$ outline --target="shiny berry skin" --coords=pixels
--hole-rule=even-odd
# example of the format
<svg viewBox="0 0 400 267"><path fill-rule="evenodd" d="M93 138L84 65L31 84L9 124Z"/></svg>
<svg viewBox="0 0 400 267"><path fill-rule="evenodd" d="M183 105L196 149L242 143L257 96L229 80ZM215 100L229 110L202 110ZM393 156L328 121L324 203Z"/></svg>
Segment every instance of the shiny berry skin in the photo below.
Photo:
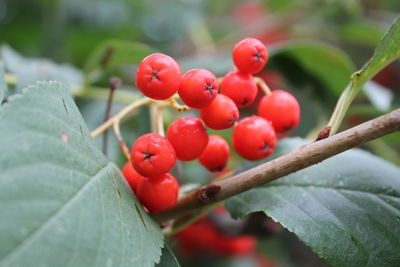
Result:
<svg viewBox="0 0 400 267"><path fill-rule="evenodd" d="M176 157L180 160L185 161L190 161L198 158L206 147L209 139L208 135L202 121L197 118L189 117L178 119L168 126L167 133L167 137L174 149L176 153Z"/></svg>
<svg viewBox="0 0 400 267"><path fill-rule="evenodd" d="M273 127L277 133L284 133L297 126L299 122L300 118L300 106L298 102L294 96L287 92L282 90L275 90L270 94L262 98L258 107L258 115L272 122Z"/></svg>
<svg viewBox="0 0 400 267"><path fill-rule="evenodd" d="M233 146L237 153L247 160L258 160L266 157L272 154L275 148L276 140L275 132L270 122L258 116L251 116L241 120L235 127L233 131L232 140Z"/></svg>
<svg viewBox="0 0 400 267"><path fill-rule="evenodd" d="M138 68L136 76L136 84L139 90L147 97L158 100L163 100L169 98L178 90L182 73L180 66L174 59L167 55L159 53L155 53L150 55L143 59Z"/></svg>
<svg viewBox="0 0 400 267"><path fill-rule="evenodd" d="M185 104L191 108L201 109L209 105L215 98L218 93L219 83L217 79L213 73L205 69L192 69L184 74L181 80L180 86L178 90L179 95L182 100Z"/></svg>
<svg viewBox="0 0 400 267"><path fill-rule="evenodd" d="M170 171L174 166L176 160L176 156L175 151L170 142L165 138L160 135L154 133L150 133L142 136L136 140L132 147L130 160L135 170L142 175L148 177L158 176L166 173Z"/></svg>
<svg viewBox="0 0 400 267"><path fill-rule="evenodd" d="M231 98L239 108L243 108L248 106L252 104L256 97L258 90L256 83L251 75L238 72L229 72L223 79L221 86L221 93Z"/></svg>
<svg viewBox="0 0 400 267"><path fill-rule="evenodd" d="M160 176L149 178L144 178L140 183L137 189L137 197L141 203L150 213L154 213L162 211L175 206L178 196L179 189L179 185L175 177L168 173L166 173Z"/></svg>
<svg viewBox="0 0 400 267"><path fill-rule="evenodd" d="M215 172L222 171L226 166L230 155L230 151L229 146L225 140L225 139L217 135L211 135L208 142L207 146L199 158L200 163L211 172Z"/></svg>
<svg viewBox="0 0 400 267"><path fill-rule="evenodd" d="M243 73L253 74L257 73L263 69L268 60L268 52L266 48L261 41L253 38L245 38L236 44L233 50L233 59L234 63L239 71Z"/></svg>
<svg viewBox="0 0 400 267"><path fill-rule="evenodd" d="M200 110L200 114L201 118L208 127L215 130L220 130L227 129L235 125L239 118L239 112L237 107L233 100L226 96L219 93L211 104L205 108Z"/></svg>
<svg viewBox="0 0 400 267"><path fill-rule="evenodd" d="M145 176L140 175L132 166L132 164L128 161L124 166L122 170L122 172L125 178L133 191L136 192L137 187L140 182L144 177Z"/></svg>

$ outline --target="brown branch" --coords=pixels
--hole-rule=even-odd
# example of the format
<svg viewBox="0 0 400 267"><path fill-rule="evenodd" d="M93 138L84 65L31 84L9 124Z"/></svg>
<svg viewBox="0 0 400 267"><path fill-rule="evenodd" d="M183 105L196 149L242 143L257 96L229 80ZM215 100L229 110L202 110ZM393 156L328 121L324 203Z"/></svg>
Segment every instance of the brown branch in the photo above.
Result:
<svg viewBox="0 0 400 267"><path fill-rule="evenodd" d="M115 90L121 85L121 81L119 78L115 77L114 77L110 79L110 86L109 95L106 103L106 107L103 123L107 121L109 119L111 111L113 100ZM108 131L105 131L103 134L102 149L104 154L107 155L108 145Z"/></svg>
<svg viewBox="0 0 400 267"><path fill-rule="evenodd" d="M182 197L174 208L153 215L154 219L159 222L163 222L186 214L194 211L209 204L224 200L230 197L253 188L260 186L279 178L313 165L333 156L369 141L399 130L400 130L400 108L392 112L322 140L305 145L291 152L276 159L253 168L234 176L200 188ZM200 196L210 188L219 188L218 192L213 192L212 197L208 197L206 202Z"/></svg>

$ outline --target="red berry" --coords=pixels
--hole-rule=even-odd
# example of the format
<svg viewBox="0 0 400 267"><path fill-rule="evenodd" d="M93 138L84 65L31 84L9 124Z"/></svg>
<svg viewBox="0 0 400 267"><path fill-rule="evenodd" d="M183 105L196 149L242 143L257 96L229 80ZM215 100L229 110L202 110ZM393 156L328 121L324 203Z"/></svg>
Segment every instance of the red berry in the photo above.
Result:
<svg viewBox="0 0 400 267"><path fill-rule="evenodd" d="M162 211L175 206L178 196L179 189L179 185L175 177L168 173L166 173L160 176L149 178L144 178L140 183L137 189L137 196L139 200L146 208L150 213L154 213Z"/></svg>
<svg viewBox="0 0 400 267"><path fill-rule="evenodd" d="M243 235L238 237L226 236L221 235L215 242L212 247L215 249L216 254L237 256L250 254L254 252L256 247L257 241L255 237Z"/></svg>
<svg viewBox="0 0 400 267"><path fill-rule="evenodd" d="M247 160L258 160L266 157L272 154L274 150L276 141L275 131L271 125L271 123L261 117L257 116L251 116L241 120L234 129L232 137L233 146L237 153Z"/></svg>
<svg viewBox="0 0 400 267"><path fill-rule="evenodd" d="M138 88L142 93L148 97L158 100L163 100L168 98L172 96L178 89L180 82L182 74L181 69L179 65L174 59L167 55L159 53L155 53L150 55L143 59L138 68L136 78L136 84Z"/></svg>
<svg viewBox="0 0 400 267"><path fill-rule="evenodd" d="M124 166L122 170L122 172L125 178L133 191L136 192L137 187L140 182L144 177L145 176L140 175L132 166L131 162L129 160Z"/></svg>
<svg viewBox="0 0 400 267"><path fill-rule="evenodd" d="M226 166L229 158L230 152L229 146L225 140L225 139L217 135L211 135L208 142L207 146L199 158L200 163L211 172L222 171Z"/></svg>
<svg viewBox="0 0 400 267"><path fill-rule="evenodd" d="M184 74L181 80L180 86L178 92L180 97L186 105L192 108L200 109L205 107L209 105L215 98L218 93L219 84L217 79L214 74L209 71L205 69L192 69Z"/></svg>
<svg viewBox="0 0 400 267"><path fill-rule="evenodd" d="M239 112L237 107L235 103L228 97L219 93L211 104L205 108L200 110L200 114L201 118L208 127L215 130L220 130L227 129L231 127L236 123L239 118Z"/></svg>
<svg viewBox="0 0 400 267"><path fill-rule="evenodd" d="M258 111L259 115L268 120L272 122L272 124L276 132L283 133L297 126L299 122L300 118L300 106L295 97L289 93L285 91L281 90L275 90L270 94L263 97L258 107Z"/></svg>
<svg viewBox="0 0 400 267"><path fill-rule="evenodd" d="M132 147L130 160L135 170L144 176L149 177L158 176L166 173L170 171L173 167L175 163L176 159L176 155L174 149L168 140L160 135L152 133L144 135L137 139Z"/></svg>
<svg viewBox="0 0 400 267"><path fill-rule="evenodd" d="M209 139L208 135L203 124L198 118L188 117L175 120L168 128L167 133L167 137L170 142L175 150L176 156L179 160L186 161L194 160L199 157L206 147Z"/></svg>
<svg viewBox="0 0 400 267"><path fill-rule="evenodd" d="M182 251L185 256L190 257L198 253L210 251L212 246L219 237L219 234L215 226L205 217L203 217L198 220L192 224L182 230L175 235L179 249Z"/></svg>
<svg viewBox="0 0 400 267"><path fill-rule="evenodd" d="M236 66L240 72L251 74L254 74L262 70L268 60L268 52L266 48L263 43L256 39L252 38L247 38L242 40L236 44L233 50L233 59Z"/></svg>
<svg viewBox="0 0 400 267"><path fill-rule="evenodd" d="M256 97L258 91L256 83L251 75L238 72L229 72L223 79L221 86L221 93L231 98L239 108L247 107L253 103Z"/></svg>

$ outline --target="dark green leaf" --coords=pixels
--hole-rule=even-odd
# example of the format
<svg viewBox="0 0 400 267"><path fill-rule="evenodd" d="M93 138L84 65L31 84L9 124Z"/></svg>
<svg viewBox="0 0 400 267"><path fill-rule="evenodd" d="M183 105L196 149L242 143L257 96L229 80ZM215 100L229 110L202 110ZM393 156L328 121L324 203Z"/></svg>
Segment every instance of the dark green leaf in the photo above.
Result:
<svg viewBox="0 0 400 267"><path fill-rule="evenodd" d="M353 82L353 87L356 88L362 87L365 82L370 79L378 72L394 60L400 57L400 15L395 21L388 31L384 36L381 41L377 46L372 57L368 62L362 69L359 75L355 76Z"/></svg>
<svg viewBox="0 0 400 267"><path fill-rule="evenodd" d="M263 211L269 216L297 235L305 244L311 247L313 251L333 265L340 266L400 266L400 169L395 166L359 149L354 149L328 159L319 164L293 174L269 184L241 194L226 201L226 206L234 217L242 216L257 211ZM280 143L277 155L283 154L303 144L302 139L289 139Z"/></svg>
<svg viewBox="0 0 400 267"><path fill-rule="evenodd" d="M108 161L95 146L81 116L70 95L68 88L60 83L38 83L26 89L24 94L11 97L9 102L3 105L0 114L0 241L0 266L152 266L159 260L162 243L162 235L159 228L142 209L116 166Z"/></svg>
<svg viewBox="0 0 400 267"><path fill-rule="evenodd" d="M159 267L178 267L180 266L179 263L171 250L166 244L162 250L162 254L160 262L155 266Z"/></svg>
<svg viewBox="0 0 400 267"><path fill-rule="evenodd" d="M306 76L310 76L319 84L313 85L323 87L325 88L318 88L319 91L326 88L332 96L339 96L343 89L347 85L349 76L354 72L354 67L347 55L337 48L334 47L327 44L311 42L296 42L277 48L277 50L272 52L271 59L273 66L277 67L294 84L304 83L306 77L308 82L311 79Z"/></svg>
<svg viewBox="0 0 400 267"><path fill-rule="evenodd" d="M87 73L99 69L105 70L128 64L136 64L140 63L142 59L150 54L154 53L154 50L149 47L145 45L140 43L127 41L117 40L111 40L105 42L97 47L91 55L86 63L84 71Z"/></svg>

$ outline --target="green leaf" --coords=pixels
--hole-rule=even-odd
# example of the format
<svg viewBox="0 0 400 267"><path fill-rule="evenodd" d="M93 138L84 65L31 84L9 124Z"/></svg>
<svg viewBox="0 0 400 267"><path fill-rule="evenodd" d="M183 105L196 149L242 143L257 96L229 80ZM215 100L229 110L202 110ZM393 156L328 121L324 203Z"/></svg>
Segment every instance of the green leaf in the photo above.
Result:
<svg viewBox="0 0 400 267"><path fill-rule="evenodd" d="M162 255L159 263L155 265L158 267L178 267L180 266L179 263L171 250L166 244L162 250Z"/></svg>
<svg viewBox="0 0 400 267"><path fill-rule="evenodd" d="M145 45L140 43L127 41L117 40L109 40L99 45L89 57L86 63L84 70L86 74L95 70L101 69L102 70L114 68L122 65L131 64L139 64L142 60L142 59L150 54L154 53L154 50L149 47Z"/></svg>
<svg viewBox="0 0 400 267"><path fill-rule="evenodd" d="M4 65L2 61L0 61L0 106L2 102L5 94L6 88L7 90L7 85L5 79Z"/></svg>
<svg viewBox="0 0 400 267"><path fill-rule="evenodd" d="M261 187L245 192L226 201L225 206L234 217L240 217L256 211L262 211L289 230L295 233L303 243L309 246L321 257L325 259L331 264L337 266L400 266L400 169L389 163L359 149L354 149L328 159L319 164L293 174ZM283 154L305 143L300 139L288 139L280 143L276 156Z"/></svg>
<svg viewBox="0 0 400 267"><path fill-rule="evenodd" d="M355 69L351 61L346 54L337 48L327 44L311 42L294 42L277 48L271 55L271 64L279 70L295 85L301 84L315 80L315 87L324 87L322 88L317 88L319 92L325 88L331 96L339 96L345 86L348 82L348 78Z"/></svg>
<svg viewBox="0 0 400 267"><path fill-rule="evenodd" d="M400 15L395 21L388 31L384 36L381 41L377 46L372 57L365 66L361 69L360 74L355 76L353 82L355 87L361 87L366 81L370 79L383 68L389 64L396 59L400 57Z"/></svg>
<svg viewBox="0 0 400 267"><path fill-rule="evenodd" d="M79 70L72 66L67 64L56 64L52 61L44 59L27 58L22 56L10 47L6 45L0 46L0 57L4 62L6 70L17 77L16 88L18 91L37 81L44 81L57 80L66 83L73 91L77 91L82 86L83 80L82 74Z"/></svg>
<svg viewBox="0 0 400 267"><path fill-rule="evenodd" d="M353 74L351 77L350 83L342 93L335 108L328 125L331 126L331 135L336 133L350 105L368 80L372 79L375 75L377 73L396 59L400 57L400 15L395 21L376 48L372 57L361 70Z"/></svg>
<svg viewBox="0 0 400 267"><path fill-rule="evenodd" d="M67 87L58 82L42 83L30 87L21 95L15 95L9 98L9 102L3 105L0 114L0 238L0 266L79 266L152 266L159 260L162 243L162 235L159 228L142 209L116 166L107 160L96 147L72 98Z"/></svg>

